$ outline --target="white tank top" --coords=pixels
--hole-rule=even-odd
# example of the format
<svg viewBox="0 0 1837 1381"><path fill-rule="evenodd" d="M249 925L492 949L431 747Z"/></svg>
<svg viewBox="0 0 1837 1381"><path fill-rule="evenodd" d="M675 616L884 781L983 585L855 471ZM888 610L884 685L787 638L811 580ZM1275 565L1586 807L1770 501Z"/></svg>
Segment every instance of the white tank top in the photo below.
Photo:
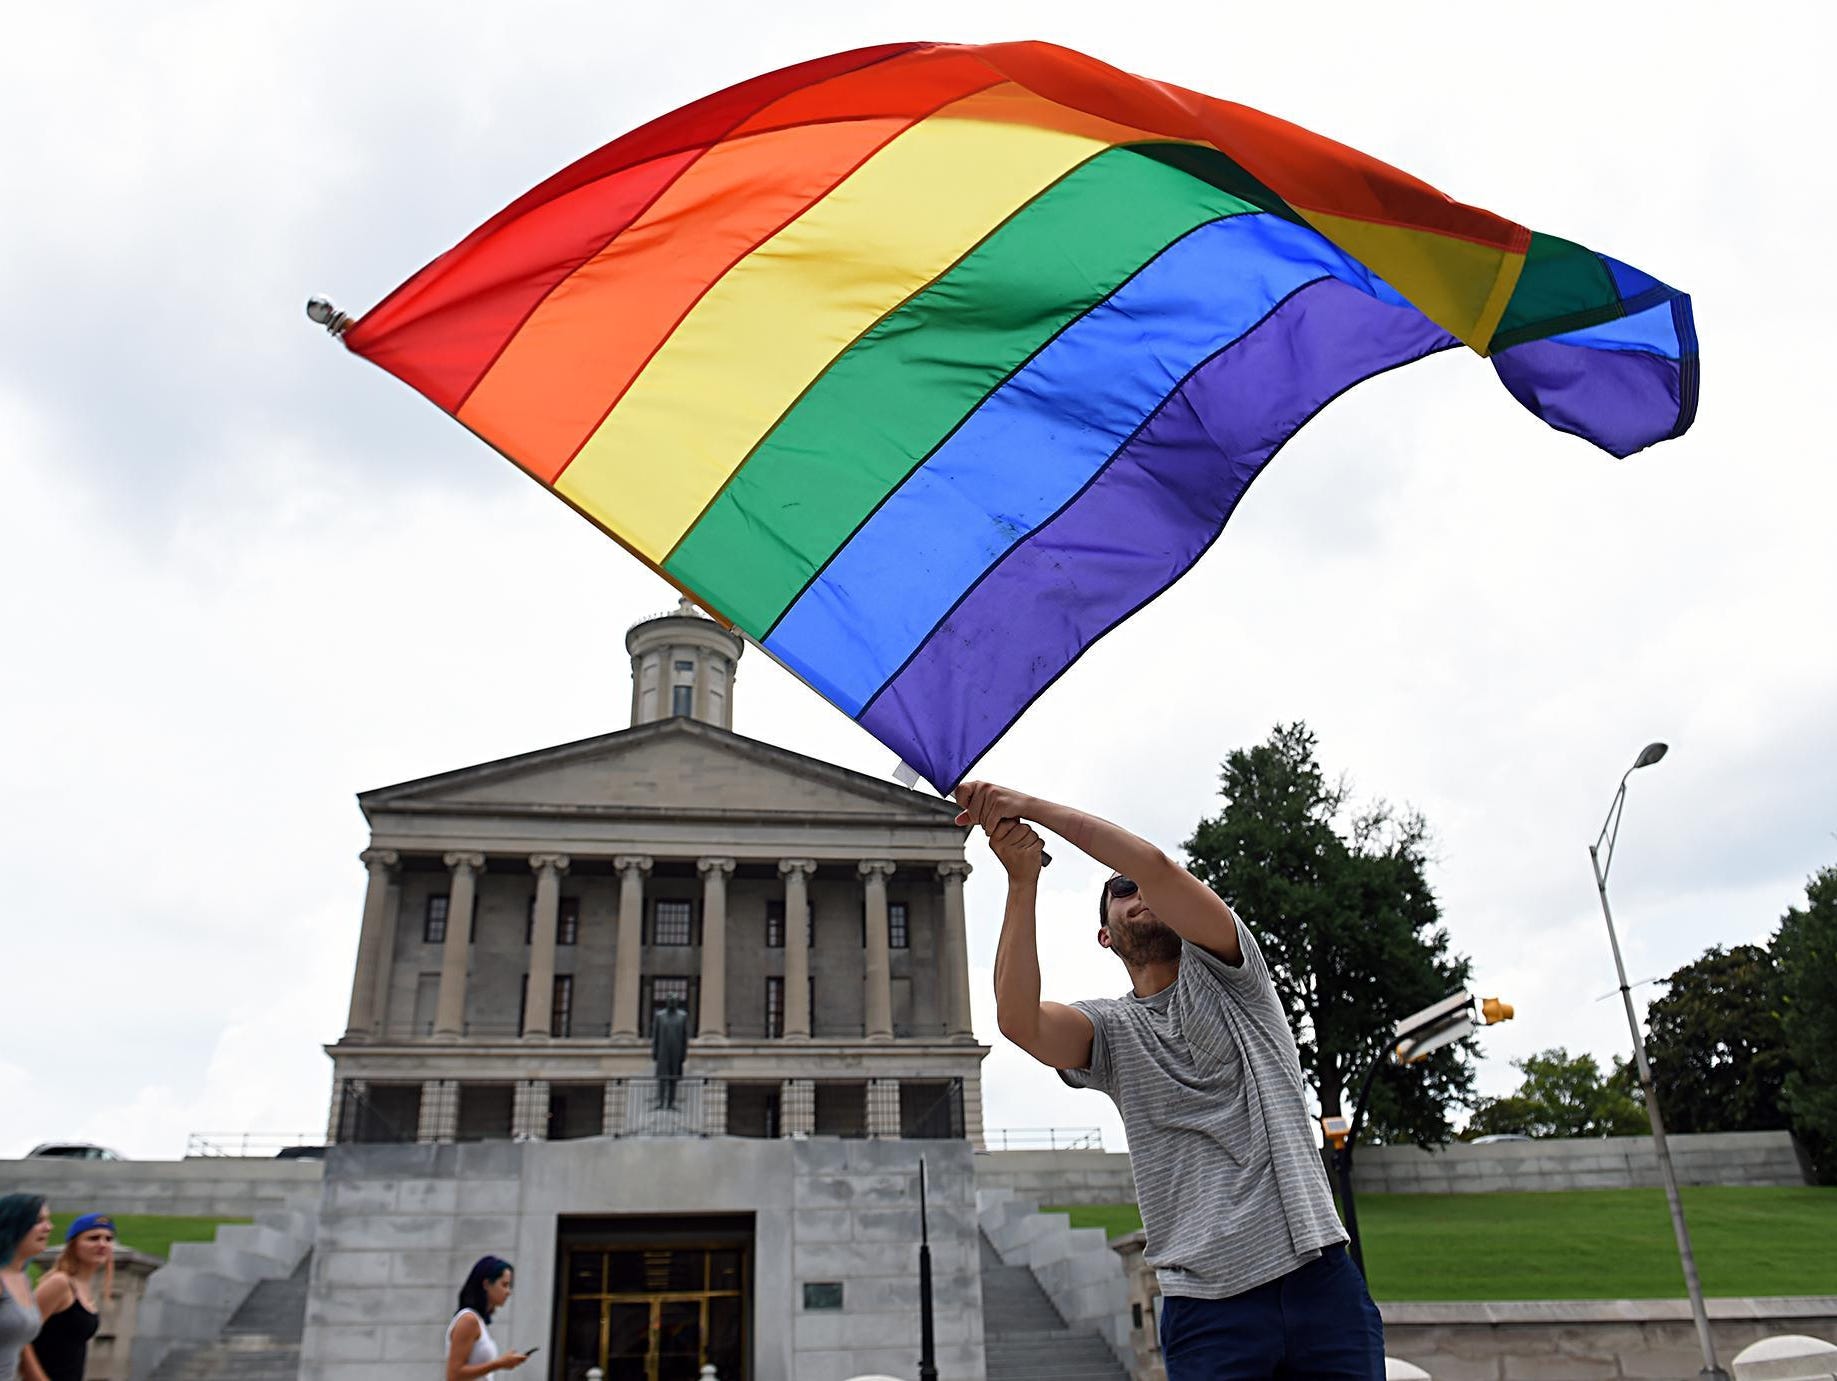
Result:
<svg viewBox="0 0 1837 1381"><path fill-rule="evenodd" d="M499 1349L491 1337L483 1319L470 1309L461 1309L449 1324L446 1334L449 1351L454 1328L461 1317L470 1315L479 1321L480 1334L465 1360L466 1365L478 1365L496 1360L499 1356Z"/></svg>

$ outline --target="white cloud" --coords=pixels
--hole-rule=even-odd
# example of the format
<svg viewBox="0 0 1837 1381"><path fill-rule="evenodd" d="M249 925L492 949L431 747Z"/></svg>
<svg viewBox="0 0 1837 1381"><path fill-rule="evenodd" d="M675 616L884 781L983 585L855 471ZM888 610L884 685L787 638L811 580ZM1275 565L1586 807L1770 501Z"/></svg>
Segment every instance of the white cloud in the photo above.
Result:
<svg viewBox="0 0 1837 1381"><path fill-rule="evenodd" d="M13 994L1 1153L79 1133L137 1154L172 1153L206 1124L300 1131L323 1121L326 1065L314 1047L341 1029L362 884L356 790L621 726L627 701L623 628L672 602L671 592L395 382L343 355L299 316L312 291L359 310L529 184L641 119L770 65L907 33L911 15L867 7L703 5L692 18L625 6L41 6L9 32L26 57L0 92L0 177L25 192L0 228L0 607L5 611L0 965ZM1218 760L1286 718L1306 718L1363 792L1420 805L1439 832L1436 882L1456 945L1521 1016L1488 1037L1483 1087L1510 1084L1504 1059L1548 1044L1615 1054L1625 1041L1584 852L1624 765L1648 738L1669 738L1673 756L1636 779L1613 892L1634 979L1767 931L1813 869L1837 857L1830 707L1837 692L1837 549L1827 538L1837 481L1820 437L1831 281L1806 262L1834 208L1829 181L1806 175L1825 124L1817 47L1719 8L1676 6L1657 27L1633 11L1556 6L1529 27L1435 6L1374 29L1369 13L1081 4L1000 7L952 2L925 11L926 31L966 39L1048 36L1131 68L1257 105L1385 156L1463 197L1614 253L1694 291L1707 361L1703 413L1688 439L1614 464L1523 415L1479 360L1449 355L1377 381L1331 406L1278 460L1194 575L1099 645L992 753L982 772L1110 814L1175 847L1214 806ZM892 756L761 658L742 666L739 729L878 775ZM1120 972L1087 941L1094 872L1066 852L1047 892L1048 993L1117 992ZM989 1125L1115 1125L1109 1110L1006 1049L988 1061ZM1002 889L982 852L970 895L981 1031Z"/></svg>

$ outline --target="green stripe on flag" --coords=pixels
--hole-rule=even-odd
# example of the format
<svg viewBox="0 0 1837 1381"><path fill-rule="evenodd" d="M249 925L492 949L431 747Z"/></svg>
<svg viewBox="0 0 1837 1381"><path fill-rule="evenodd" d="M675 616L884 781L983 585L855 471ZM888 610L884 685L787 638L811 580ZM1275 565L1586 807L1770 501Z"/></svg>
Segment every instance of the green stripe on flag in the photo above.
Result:
<svg viewBox="0 0 1837 1381"><path fill-rule="evenodd" d="M664 569L759 639L868 515L990 394L1070 323L1104 300L1167 246L1208 221L1258 211L1257 205L1161 160L1121 147L1095 156L1021 208L958 263L877 323L820 375L741 466L664 563Z"/></svg>

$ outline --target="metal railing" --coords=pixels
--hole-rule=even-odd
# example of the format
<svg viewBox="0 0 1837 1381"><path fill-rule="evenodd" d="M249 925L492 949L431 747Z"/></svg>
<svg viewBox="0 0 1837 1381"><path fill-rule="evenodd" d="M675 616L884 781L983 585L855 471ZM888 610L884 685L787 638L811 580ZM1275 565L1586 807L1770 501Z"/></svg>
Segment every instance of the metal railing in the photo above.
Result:
<svg viewBox="0 0 1837 1381"><path fill-rule="evenodd" d="M671 1079L638 1077L609 1080L604 1134L620 1138L643 1137L705 1137L726 1134L726 1081L691 1077Z"/></svg>
<svg viewBox="0 0 1837 1381"><path fill-rule="evenodd" d="M985 1130L984 1142L987 1150L1104 1150L1101 1128L1047 1128L1006 1128Z"/></svg>
<svg viewBox="0 0 1837 1381"><path fill-rule="evenodd" d="M409 1089L413 1101L378 1100L356 1080L340 1081L335 1143L399 1143L419 1141L425 1125L430 1141L601 1136L617 1138L714 1137L894 1136L923 1140L960 1140L966 1137L963 1078L900 1080L896 1103L869 1102L887 1093L871 1094L872 1080L802 1078L753 1080L689 1076L677 1078L625 1077L551 1084L549 1089L567 1088L569 1100L585 1095L592 1102L560 1112L552 1101L544 1117L511 1099L475 1109L481 1116L469 1117L462 1112L467 1091L503 1091L504 1085L458 1084L456 1105L436 1108L430 1123L417 1087L383 1084L391 1093ZM249 1134L192 1138L198 1154L274 1154L265 1147L281 1140ZM1097 1131L1070 1133L1060 1130L1055 1143L1062 1148L1102 1149ZM318 1145L301 1137L292 1145Z"/></svg>
<svg viewBox="0 0 1837 1381"><path fill-rule="evenodd" d="M237 1133L193 1133L188 1136L185 1153L187 1158L274 1157L287 1151L305 1148L323 1148L324 1138L322 1134L241 1132Z"/></svg>

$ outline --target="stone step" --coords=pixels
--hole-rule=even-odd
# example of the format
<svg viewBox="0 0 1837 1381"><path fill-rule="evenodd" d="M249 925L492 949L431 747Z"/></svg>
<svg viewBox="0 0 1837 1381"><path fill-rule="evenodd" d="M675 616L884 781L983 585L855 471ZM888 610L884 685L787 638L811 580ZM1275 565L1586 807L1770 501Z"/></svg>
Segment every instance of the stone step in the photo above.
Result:
<svg viewBox="0 0 1837 1381"><path fill-rule="evenodd" d="M1069 1327L1028 1267L1006 1265L986 1235L980 1237L986 1371L988 1381L1128 1381L1108 1345L1094 1332Z"/></svg>
<svg viewBox="0 0 1837 1381"><path fill-rule="evenodd" d="M310 1253L288 1277L259 1283L224 1329L226 1339L242 1334L290 1338L297 1342L303 1333L303 1324L309 1285Z"/></svg>
<svg viewBox="0 0 1837 1381"><path fill-rule="evenodd" d="M311 1262L310 1251L289 1276L259 1283L224 1328L220 1336L210 1343L181 1345L169 1351L152 1374L150 1381L297 1381Z"/></svg>

